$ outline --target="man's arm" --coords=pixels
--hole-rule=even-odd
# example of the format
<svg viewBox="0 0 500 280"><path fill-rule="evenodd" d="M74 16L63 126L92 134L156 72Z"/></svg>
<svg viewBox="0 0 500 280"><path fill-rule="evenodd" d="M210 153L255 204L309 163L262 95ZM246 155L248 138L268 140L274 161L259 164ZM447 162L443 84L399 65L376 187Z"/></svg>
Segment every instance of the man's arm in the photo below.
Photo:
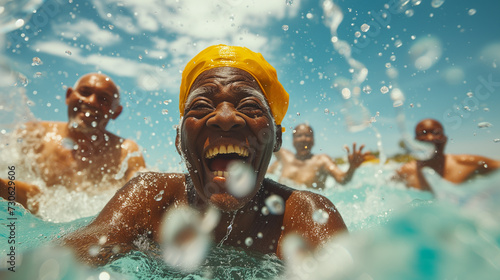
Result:
<svg viewBox="0 0 500 280"><path fill-rule="evenodd" d="M94 265L103 265L134 249L133 241L142 236L158 241L160 224L164 213L171 203L177 202L179 197L185 196L184 178L182 174L143 173L128 182L123 188L119 190L98 215L90 224L65 236L61 243L74 249L77 258L83 262ZM158 200L154 197L163 190L162 199Z"/></svg>
<svg viewBox="0 0 500 280"><path fill-rule="evenodd" d="M500 161L499 161L489 158L483 156L471 155L462 155L461 158L461 162L468 165L473 165L478 166L476 170L478 174L486 174L496 170L500 168Z"/></svg>
<svg viewBox="0 0 500 280"><path fill-rule="evenodd" d="M278 246L277 255L283 259L283 250L281 242L287 234L297 234L302 237L311 250L316 249L330 239L334 235L342 232L346 232L347 228L340 214L331 201L325 197L318 194L307 191L294 191L291 196L287 199L286 204L285 212L283 220L283 231Z"/></svg>
<svg viewBox="0 0 500 280"><path fill-rule="evenodd" d="M21 204L24 208L28 209L33 213L38 213L38 205L31 205L31 207L28 207L28 198L32 197L40 193L40 189L36 186L22 181L2 179L0 177L0 197L10 201L15 201Z"/></svg>
<svg viewBox="0 0 500 280"><path fill-rule="evenodd" d="M325 155L323 159L321 159L325 161L326 170L337 182L341 184L345 184L349 182L352 178L356 169L360 166L365 159L370 153L368 152L362 153L364 145L360 146L359 150L356 150L356 143L353 143L353 150L351 154L348 146L345 146L348 155L349 167L347 171L343 172L331 158Z"/></svg>

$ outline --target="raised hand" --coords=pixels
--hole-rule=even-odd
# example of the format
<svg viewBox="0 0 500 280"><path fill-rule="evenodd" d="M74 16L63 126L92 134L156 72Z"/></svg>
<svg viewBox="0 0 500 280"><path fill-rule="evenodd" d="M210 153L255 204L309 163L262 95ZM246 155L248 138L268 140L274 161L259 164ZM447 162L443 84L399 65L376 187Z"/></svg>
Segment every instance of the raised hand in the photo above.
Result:
<svg viewBox="0 0 500 280"><path fill-rule="evenodd" d="M356 168L360 166L365 160L368 155L370 155L370 152L367 152L363 153L362 150L364 149L365 145L361 145L357 151L356 148L356 144L354 141L352 149L352 155L349 148L346 144L344 147L346 150L348 155L348 159L350 166L350 168Z"/></svg>

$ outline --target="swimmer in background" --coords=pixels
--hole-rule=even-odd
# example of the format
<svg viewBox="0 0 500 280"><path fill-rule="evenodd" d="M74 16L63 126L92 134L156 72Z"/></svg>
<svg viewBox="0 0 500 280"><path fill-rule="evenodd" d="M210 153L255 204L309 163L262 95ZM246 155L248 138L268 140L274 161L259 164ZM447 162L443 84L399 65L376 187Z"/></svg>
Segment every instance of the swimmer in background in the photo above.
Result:
<svg viewBox="0 0 500 280"><path fill-rule="evenodd" d="M419 141L430 143L434 145L434 154L430 159L424 160L413 160L405 164L397 171L394 179L405 182L407 186L427 191L433 192L432 188L423 175L422 170L425 167L431 168L444 179L455 184L459 184L464 182L479 174L486 174L498 169L500 166L500 162L486 157L475 155L457 155L445 154L444 151L447 140L442 124L438 121L433 119L424 119L416 125L415 132L415 139Z"/></svg>
<svg viewBox="0 0 500 280"><path fill-rule="evenodd" d="M117 189L134 176L136 172L145 167L145 163L138 146L135 142L129 139L124 139L106 130L106 126L111 119L116 119L122 111L118 89L112 80L106 75L95 73L91 73L83 76L75 83L74 88L69 87L66 92L66 104L68 108L68 122L50 122L46 121L25 123L16 133L16 138L21 140L21 152L26 155L23 159L23 165L30 166L45 183L48 188L57 185L65 186L69 190L89 192L98 192L111 186ZM16 201L36 214L37 210L37 205L28 205L28 198L37 196L41 191L39 187L28 182L29 178L22 178L20 173L15 182ZM0 196L7 199L9 195L7 179L0 179ZM125 160L125 170L121 170Z"/></svg>
<svg viewBox="0 0 500 280"><path fill-rule="evenodd" d="M202 214L216 207L220 215L208 232L215 244L222 244L265 254L274 254L283 259L283 241L286 236L295 234L303 238L306 247L313 249L321 246L333 235L347 230L342 217L331 202L324 196L308 191L295 190L264 177L273 153L281 148L282 122L288 106L288 94L277 79L276 71L260 54L243 47L216 45L207 48L194 57L186 66L182 73L179 101L181 123L177 131L176 146L186 165L188 173L142 173L127 183L109 202L90 224L67 235L62 240L62 244L73 248L80 261L96 265L105 264L132 250L141 250L134 241L140 238L161 243L164 228L175 227L173 220L165 219L167 212L184 207L191 207ZM228 166L236 164L244 165L249 169L247 174L255 176L254 180L245 180L248 188L242 188L242 184L229 184L234 170ZM282 198L281 212L265 213L267 198ZM193 235L180 232L175 239L186 243ZM320 222L314 220L313 215L317 210L324 214L325 220ZM253 238L253 243L250 247L244 244L247 237Z"/></svg>
<svg viewBox="0 0 500 280"><path fill-rule="evenodd" d="M325 186L325 182L328 175L332 176L338 183L345 184L351 180L356 169L367 159L370 154L369 152L362 153L364 145L360 146L359 150L356 149L356 143L353 143L353 150L351 155L349 148L345 145L348 155L349 167L347 171L342 171L333 160L328 155L324 154L314 155L311 151L314 144L314 134L312 128L306 124L300 124L293 130L293 145L296 150L296 154L286 149L281 149L275 153L276 161L272 164L268 170L269 173L274 173L281 164L280 182L290 181L297 185L302 185L311 188L323 189Z"/></svg>

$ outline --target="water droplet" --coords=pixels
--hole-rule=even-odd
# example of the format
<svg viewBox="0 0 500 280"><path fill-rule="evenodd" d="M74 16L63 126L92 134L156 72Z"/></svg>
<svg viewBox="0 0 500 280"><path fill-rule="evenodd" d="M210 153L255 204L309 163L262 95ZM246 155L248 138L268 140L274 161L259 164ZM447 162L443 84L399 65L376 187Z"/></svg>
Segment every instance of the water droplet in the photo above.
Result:
<svg viewBox="0 0 500 280"><path fill-rule="evenodd" d="M497 138L493 140L493 142L498 143L500 142L500 138Z"/></svg>
<svg viewBox="0 0 500 280"><path fill-rule="evenodd" d="M369 94L373 91L372 90L371 86L367 85L363 87L363 92L367 93L365 94Z"/></svg>
<svg viewBox="0 0 500 280"><path fill-rule="evenodd" d="M18 28L22 27L25 23L26 22L22 19L18 19L17 21L16 19L15 26L17 28Z"/></svg>
<svg viewBox="0 0 500 280"><path fill-rule="evenodd" d="M98 279L101 280L107 280L111 279L111 277L109 273L104 271L100 273L99 274Z"/></svg>
<svg viewBox="0 0 500 280"><path fill-rule="evenodd" d="M155 201L159 201L162 200L163 196L164 190L162 190L154 197Z"/></svg>
<svg viewBox="0 0 500 280"><path fill-rule="evenodd" d="M286 5L291 6L293 4L293 0L286 0Z"/></svg>
<svg viewBox="0 0 500 280"><path fill-rule="evenodd" d="M473 92L467 92L467 96L470 98L473 97L474 93L473 95Z"/></svg>
<svg viewBox="0 0 500 280"><path fill-rule="evenodd" d="M111 13L107 13L106 15L108 18L112 17L112 14Z"/></svg>
<svg viewBox="0 0 500 280"><path fill-rule="evenodd" d="M247 237L245 240L245 244L248 248L249 247L253 244L253 239L251 237Z"/></svg>
<svg viewBox="0 0 500 280"><path fill-rule="evenodd" d="M261 213L266 216L269 215L269 210L265 205L263 208L262 206Z"/></svg>
<svg viewBox="0 0 500 280"><path fill-rule="evenodd" d="M414 11L413 9L409 9L405 11L405 15L408 17L412 17L414 15Z"/></svg>
<svg viewBox="0 0 500 280"><path fill-rule="evenodd" d="M349 88L343 88L341 92L343 98L346 99L350 99L351 96L351 92Z"/></svg>
<svg viewBox="0 0 500 280"><path fill-rule="evenodd" d="M389 92L389 88L386 86L382 86L380 90L382 92L380 93L387 94L385 93Z"/></svg>
<svg viewBox="0 0 500 280"><path fill-rule="evenodd" d="M478 122L478 127L481 128L486 128L494 126L490 123L488 122L480 122L479 124Z"/></svg>
<svg viewBox="0 0 500 280"><path fill-rule="evenodd" d="M228 191L236 197L243 197L250 193L255 187L256 175L252 167L248 164L241 161L232 161L227 168L228 176L227 181Z"/></svg>
<svg viewBox="0 0 500 280"><path fill-rule="evenodd" d="M299 116L300 116L300 112L297 112L296 115Z"/></svg>
<svg viewBox="0 0 500 280"><path fill-rule="evenodd" d="M260 240L261 238L262 240L263 236L262 232L258 232L257 236Z"/></svg>
<svg viewBox="0 0 500 280"><path fill-rule="evenodd" d="M422 0L413 0L411 1L414 6L417 6L421 4Z"/></svg>
<svg viewBox="0 0 500 280"><path fill-rule="evenodd" d="M36 66L41 65L43 64L42 60L38 57L33 57L32 60L32 66Z"/></svg>
<svg viewBox="0 0 500 280"><path fill-rule="evenodd" d="M89 111L88 113L87 111L85 114L86 117L89 117L90 115Z"/></svg>
<svg viewBox="0 0 500 280"><path fill-rule="evenodd" d="M329 114L329 109L324 109L324 113L326 114Z"/></svg>
<svg viewBox="0 0 500 280"><path fill-rule="evenodd" d="M98 255L100 250L100 246L96 245L93 245L92 247L91 245L88 251L89 255L92 256L96 256Z"/></svg>
<svg viewBox="0 0 500 280"><path fill-rule="evenodd" d="M283 31L288 31L289 30L289 26L287 25L283 25L282 28Z"/></svg>
<svg viewBox="0 0 500 280"><path fill-rule="evenodd" d="M280 215L284 213L284 211L285 207L283 198L281 196L274 194L272 195L270 195L265 201L265 203L270 212L271 213L275 215Z"/></svg>
<svg viewBox="0 0 500 280"><path fill-rule="evenodd" d="M91 126L95 128L96 126L97 128L97 122L95 121L94 120L91 124Z"/></svg>
<svg viewBox="0 0 500 280"><path fill-rule="evenodd" d="M91 138L92 142L93 141L97 140L97 135L92 135Z"/></svg>
<svg viewBox="0 0 500 280"><path fill-rule="evenodd" d="M72 55L72 52L68 50L67 50L64 52L68 55Z"/></svg>
<svg viewBox="0 0 500 280"><path fill-rule="evenodd" d="M356 31L354 35L355 35L356 38L359 38L361 36L361 32L357 31Z"/></svg>
<svg viewBox="0 0 500 280"><path fill-rule="evenodd" d="M370 27L370 25L369 25L365 23L366 24L362 24L361 26L361 30L362 32L366 32L369 31Z"/></svg>
<svg viewBox="0 0 500 280"><path fill-rule="evenodd" d="M477 9L471 9L468 11L468 15L472 16L475 15L477 11L475 10Z"/></svg>
<svg viewBox="0 0 500 280"><path fill-rule="evenodd" d="M434 8L438 8L442 6L444 4L445 0L432 0L431 5Z"/></svg>
<svg viewBox="0 0 500 280"><path fill-rule="evenodd" d="M396 40L394 44L396 48L398 48L402 46L403 45L402 41L398 39L399 40Z"/></svg>
<svg viewBox="0 0 500 280"><path fill-rule="evenodd" d="M314 221L320 224L324 224L328 221L329 215L327 212L322 209L318 209L313 213L312 217Z"/></svg>

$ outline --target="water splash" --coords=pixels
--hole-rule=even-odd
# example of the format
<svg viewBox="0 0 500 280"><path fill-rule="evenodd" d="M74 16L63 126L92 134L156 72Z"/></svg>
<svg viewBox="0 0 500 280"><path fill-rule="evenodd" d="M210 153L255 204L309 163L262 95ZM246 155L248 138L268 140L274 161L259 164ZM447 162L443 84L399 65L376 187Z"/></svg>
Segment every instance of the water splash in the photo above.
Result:
<svg viewBox="0 0 500 280"><path fill-rule="evenodd" d="M227 185L229 193L230 193L236 197L243 197L249 194L255 187L256 175L252 167L248 164L244 163L240 161L233 161L228 165L227 170L228 172Z"/></svg>
<svg viewBox="0 0 500 280"><path fill-rule="evenodd" d="M140 157L142 156L142 152L140 151L134 151L136 152L129 153L122 162L120 166L120 170L115 174L114 178L115 180L119 180L123 178L125 174L128 169L128 160L133 157Z"/></svg>
<svg viewBox="0 0 500 280"><path fill-rule="evenodd" d="M210 236L206 229L201 227L202 221L202 217L200 213L194 209L188 206L181 206L177 208L170 208L162 222L161 231L161 246L163 250L163 260L170 266L184 272L191 272L196 270L202 263L205 259L210 246Z"/></svg>
<svg viewBox="0 0 500 280"><path fill-rule="evenodd" d="M228 225L226 234L221 240L218 244L217 247L221 247L223 244L228 238L232 231L235 218L237 214L237 211L235 211L229 225Z"/></svg>
<svg viewBox="0 0 500 280"><path fill-rule="evenodd" d="M339 39L337 30L343 19L343 14L340 8L332 0L326 0L321 4L324 12L325 25L329 27L332 36L331 41L335 50L341 55L343 56L350 67L350 71L352 74L351 80L339 79L336 83L343 96L344 101L344 105L341 111L344 114L348 130L354 132L363 130L370 125L370 114L367 108L363 106L362 102L359 98L361 91L360 85L365 81L368 74L368 70L363 64L352 57L352 53L350 45L347 41ZM364 26L364 30L368 30L369 27Z"/></svg>

